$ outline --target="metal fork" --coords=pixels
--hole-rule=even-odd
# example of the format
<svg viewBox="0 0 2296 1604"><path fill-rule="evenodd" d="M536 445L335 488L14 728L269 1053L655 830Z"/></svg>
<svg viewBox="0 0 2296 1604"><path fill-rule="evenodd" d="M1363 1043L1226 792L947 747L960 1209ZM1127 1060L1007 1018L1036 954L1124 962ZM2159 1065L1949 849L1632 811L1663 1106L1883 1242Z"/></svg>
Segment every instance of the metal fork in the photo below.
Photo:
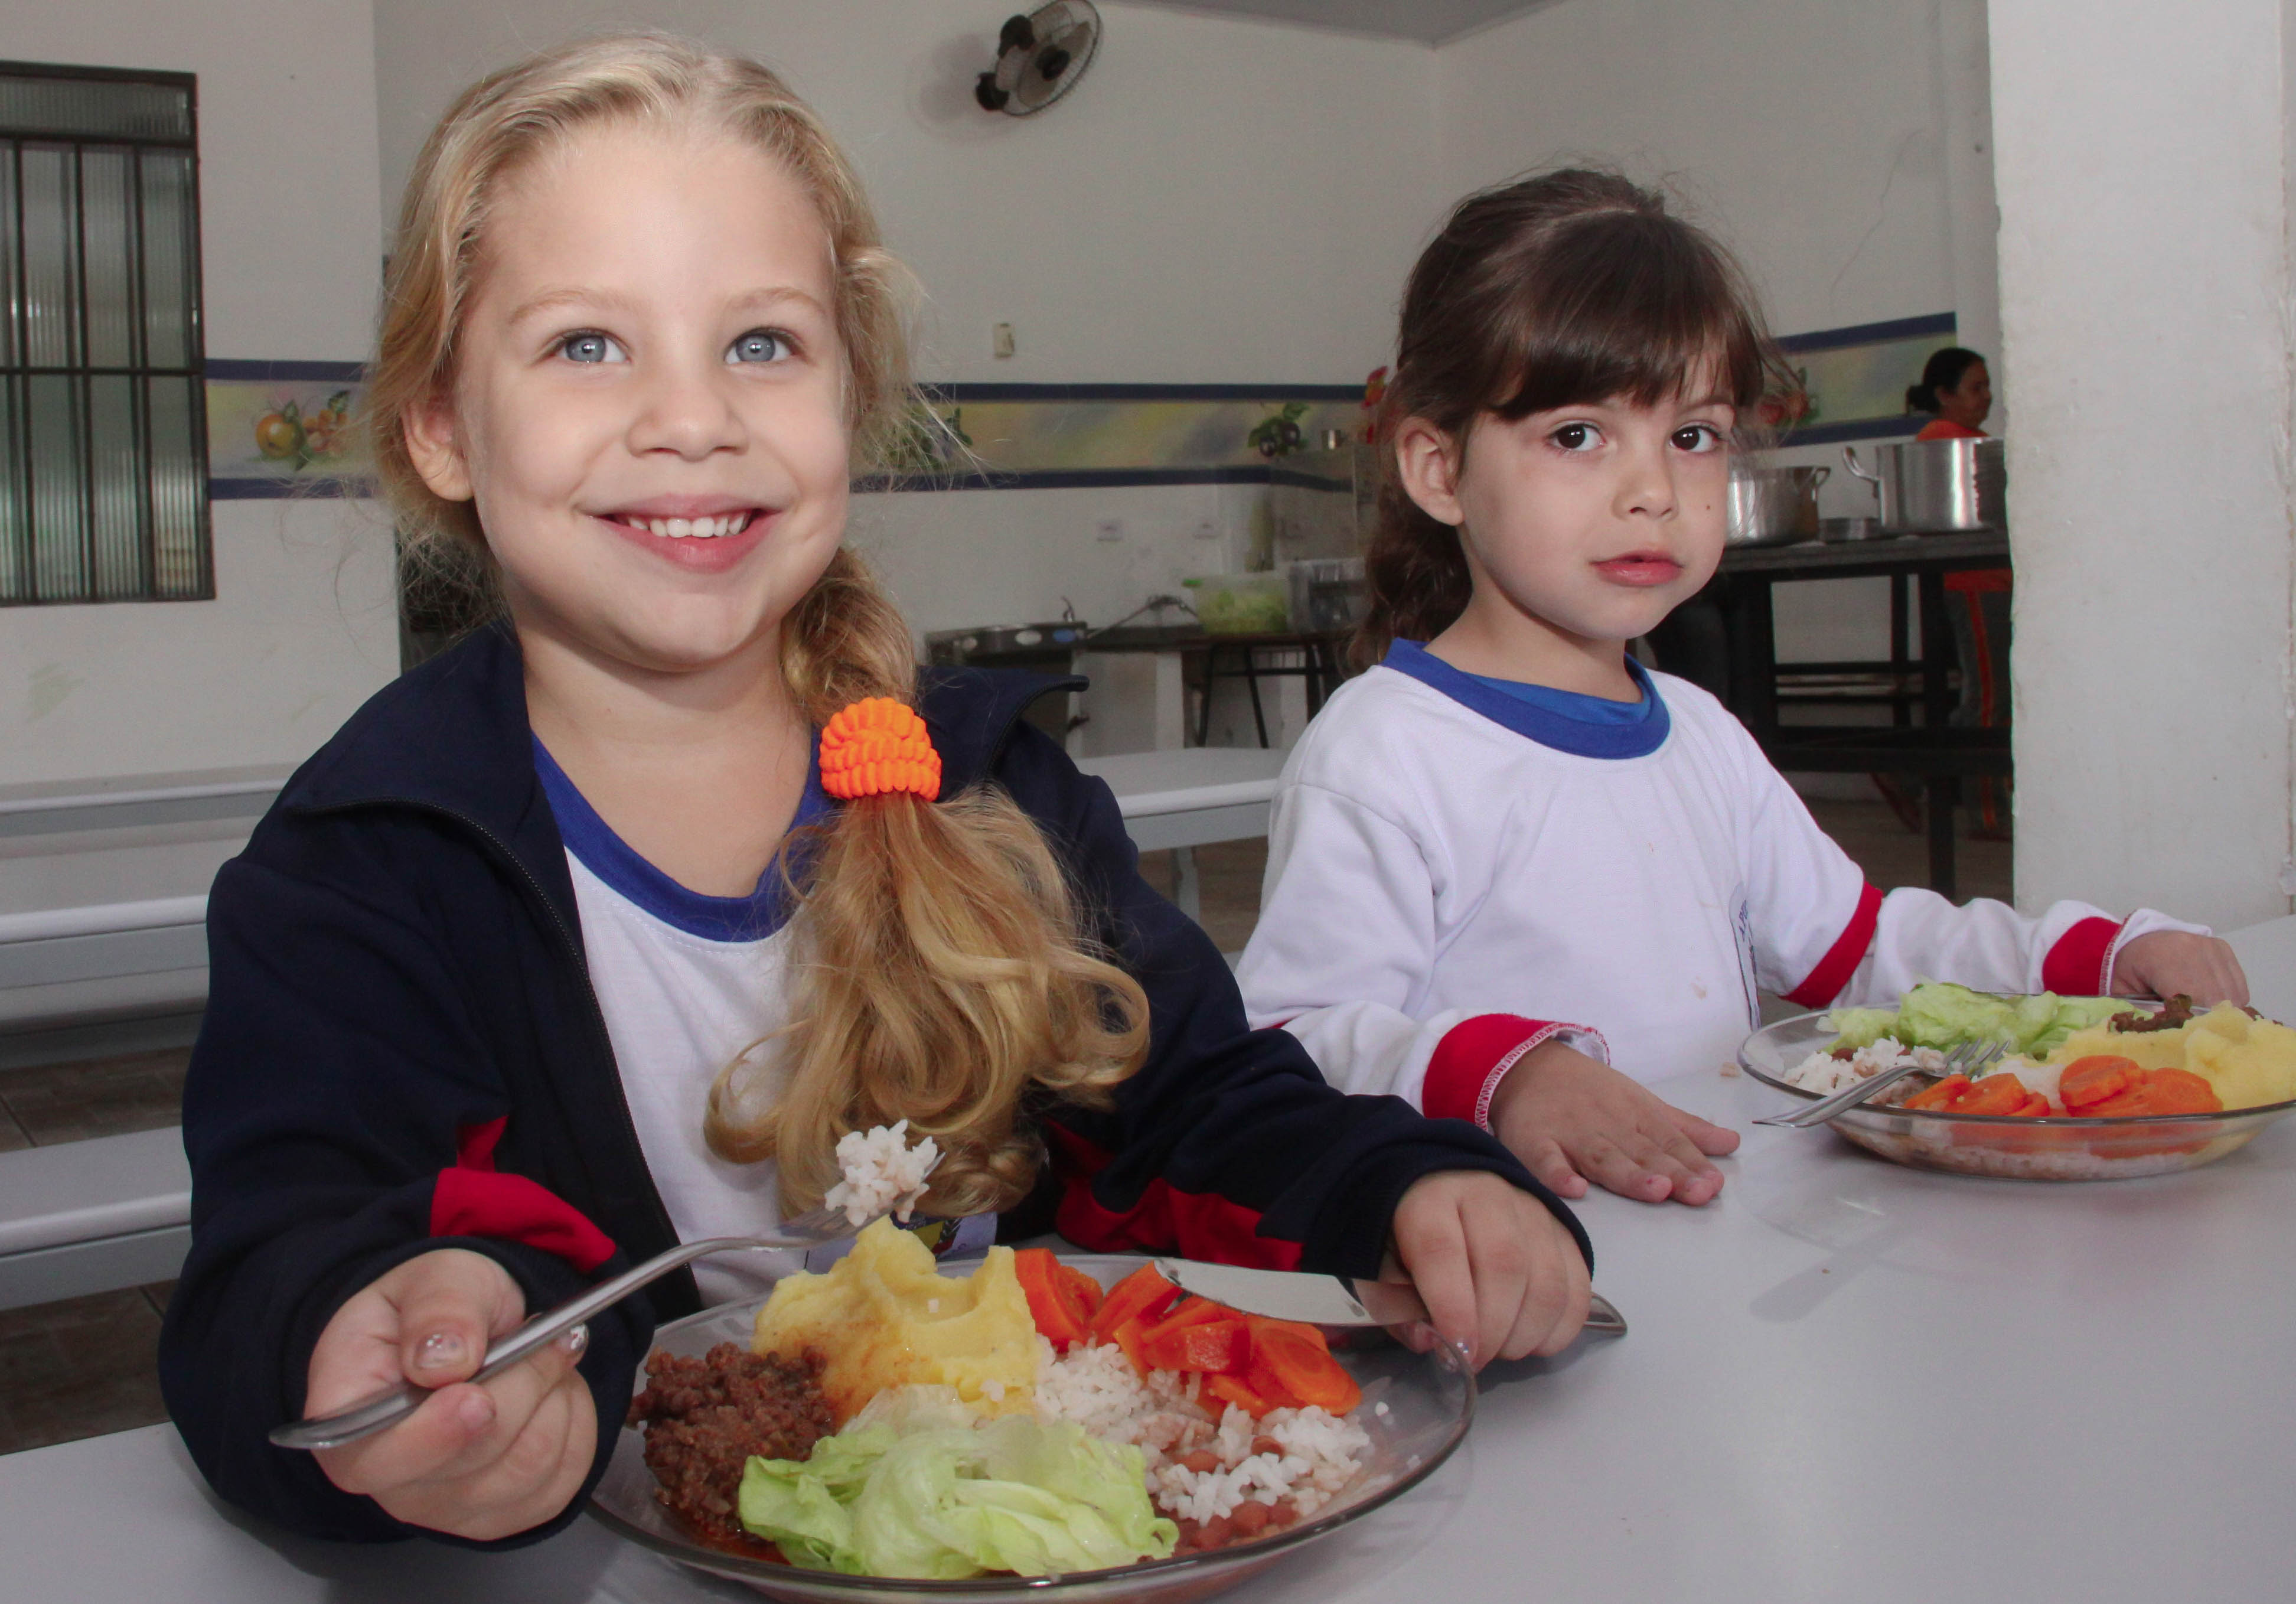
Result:
<svg viewBox="0 0 2296 1604"><path fill-rule="evenodd" d="M859 1230L842 1209L819 1208L784 1222L769 1236L709 1238L680 1245L565 1303L537 1315L488 1347L480 1368L466 1379L480 1383L500 1373L592 1317L672 1271L709 1254L732 1251L808 1248L853 1235ZM307 1451L336 1447L381 1431L414 1411L433 1390L408 1383L373 1394L334 1414L280 1426L269 1434L269 1442L284 1448Z"/></svg>
<svg viewBox="0 0 2296 1604"><path fill-rule="evenodd" d="M1755 1119L1754 1123L1799 1129L1825 1123L1852 1106L1859 1106L1915 1073L1923 1073L1910 1059L1906 1063L1787 1112ZM2007 1041L1966 1042L1950 1050L1946 1057L1945 1073L1968 1073L1993 1063L2006 1052Z"/></svg>

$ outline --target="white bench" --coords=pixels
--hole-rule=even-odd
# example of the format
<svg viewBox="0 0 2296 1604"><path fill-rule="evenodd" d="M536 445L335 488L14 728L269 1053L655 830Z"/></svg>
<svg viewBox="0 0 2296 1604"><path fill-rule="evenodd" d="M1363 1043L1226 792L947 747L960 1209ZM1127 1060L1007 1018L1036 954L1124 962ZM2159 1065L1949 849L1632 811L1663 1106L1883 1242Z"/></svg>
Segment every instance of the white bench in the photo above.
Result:
<svg viewBox="0 0 2296 1604"><path fill-rule="evenodd" d="M1174 849L1176 862L1175 903L1193 919L1201 920L1201 881L1194 869L1193 846L1264 836L1267 832L1271 802L1287 751L1253 748L1197 747L1083 758L1077 761L1080 770L1104 779L1114 793L1128 834L1141 851Z"/></svg>
<svg viewBox="0 0 2296 1604"><path fill-rule="evenodd" d="M191 1180L179 1128L172 1128L0 1153L0 1311L174 1279L188 1249Z"/></svg>

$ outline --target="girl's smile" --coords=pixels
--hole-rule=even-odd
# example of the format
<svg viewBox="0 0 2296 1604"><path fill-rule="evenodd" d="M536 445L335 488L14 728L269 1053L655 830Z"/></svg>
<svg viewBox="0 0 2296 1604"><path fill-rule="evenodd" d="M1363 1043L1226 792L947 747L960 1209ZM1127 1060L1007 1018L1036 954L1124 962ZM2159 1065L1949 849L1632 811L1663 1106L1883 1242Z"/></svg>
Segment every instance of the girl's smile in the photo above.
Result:
<svg viewBox="0 0 2296 1604"><path fill-rule="evenodd" d="M773 509L729 502L724 498L656 498L640 506L594 514L618 535L657 558L693 572L719 573L735 566L768 536L775 514Z"/></svg>

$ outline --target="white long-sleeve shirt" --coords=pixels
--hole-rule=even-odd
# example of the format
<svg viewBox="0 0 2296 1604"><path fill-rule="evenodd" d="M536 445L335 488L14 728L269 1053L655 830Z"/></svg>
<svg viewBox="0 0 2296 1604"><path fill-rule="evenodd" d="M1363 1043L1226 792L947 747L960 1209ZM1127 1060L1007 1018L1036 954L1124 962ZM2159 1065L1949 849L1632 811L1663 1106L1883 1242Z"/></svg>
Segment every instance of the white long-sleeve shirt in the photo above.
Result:
<svg viewBox="0 0 2296 1604"><path fill-rule="evenodd" d="M1879 892L1816 823L1734 717L1697 687L1634 666L1645 702L1622 717L1588 722L1521 699L1399 641L1384 663L1340 688L1286 762L1273 809L1262 913L1238 972L1252 1024L1290 1028L1343 1090L1401 1094L1429 1113L1483 1122L1501 1076L1532 1047L1557 1034L1644 1082L1727 1061L1759 1017L1758 987L1809 1007L1890 1000L1925 978L2007 991L2104 992L2119 948L2152 929L2201 930L2145 909L2120 922L2081 902L2059 902L2035 919L1987 899L1957 908L1925 889Z"/></svg>

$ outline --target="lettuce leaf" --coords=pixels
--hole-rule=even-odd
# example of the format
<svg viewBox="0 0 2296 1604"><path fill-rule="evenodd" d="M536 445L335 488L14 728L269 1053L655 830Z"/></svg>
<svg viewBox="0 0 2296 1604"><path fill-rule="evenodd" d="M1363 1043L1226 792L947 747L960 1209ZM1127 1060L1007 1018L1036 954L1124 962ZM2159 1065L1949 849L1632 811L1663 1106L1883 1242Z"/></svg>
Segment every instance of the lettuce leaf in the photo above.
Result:
<svg viewBox="0 0 2296 1604"><path fill-rule="evenodd" d="M1073 1421L1045 1426L1029 1416L1010 1416L977 1429L929 1424L905 1434L878 1423L820 1441L808 1461L750 1460L742 1485L739 1512L746 1528L777 1543L792 1564L857 1575L958 1579L994 1570L1037 1575L1108 1568L1170 1555L1178 1536L1175 1524L1156 1516L1147 1493L1140 1451L1090 1437Z"/></svg>
<svg viewBox="0 0 2296 1604"><path fill-rule="evenodd" d="M2003 1041L2010 1051L2038 1058L2047 1055L2076 1031L2102 1024L2129 1005L2112 998L2065 998L2048 991L2027 996L1997 996L1948 983L1923 983L1906 992L1898 1009L1847 1008L1833 1010L1824 1019L1843 1044L1858 1049L1888 1035L1906 1046L1947 1049L1968 1042Z"/></svg>

